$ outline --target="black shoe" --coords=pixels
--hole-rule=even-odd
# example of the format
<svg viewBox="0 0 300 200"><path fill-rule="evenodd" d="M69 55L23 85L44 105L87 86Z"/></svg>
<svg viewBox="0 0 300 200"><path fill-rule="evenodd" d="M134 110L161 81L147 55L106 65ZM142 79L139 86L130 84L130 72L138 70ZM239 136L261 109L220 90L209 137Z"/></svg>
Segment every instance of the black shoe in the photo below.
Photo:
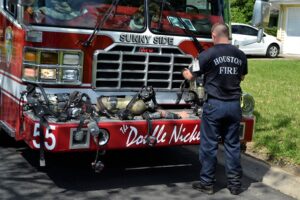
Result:
<svg viewBox="0 0 300 200"><path fill-rule="evenodd" d="M196 182L192 184L193 189L194 189L198 190L202 192L210 195L213 194L213 188L212 184L211 186L202 185L200 182Z"/></svg>
<svg viewBox="0 0 300 200"><path fill-rule="evenodd" d="M228 188L228 189L232 195L239 195L242 191L242 189L240 188Z"/></svg>

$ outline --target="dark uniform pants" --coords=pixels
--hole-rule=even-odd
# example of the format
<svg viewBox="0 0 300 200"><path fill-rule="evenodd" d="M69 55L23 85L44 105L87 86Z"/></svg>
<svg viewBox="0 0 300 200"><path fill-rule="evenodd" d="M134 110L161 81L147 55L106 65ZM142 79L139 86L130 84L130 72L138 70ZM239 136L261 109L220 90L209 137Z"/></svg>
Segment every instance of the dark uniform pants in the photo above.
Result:
<svg viewBox="0 0 300 200"><path fill-rule="evenodd" d="M200 161L202 166L200 174L200 182L204 185L213 185L215 178L215 173L217 161L218 139L220 135L224 139L225 157L225 169L226 171L228 184L227 187L232 188L236 188L242 186L240 181L242 174L242 170L240 162L240 149L239 130L240 122L242 117L240 104L240 100L227 101L223 101L216 99L208 99L203 106L203 112L200 131L201 135L200 142Z"/></svg>

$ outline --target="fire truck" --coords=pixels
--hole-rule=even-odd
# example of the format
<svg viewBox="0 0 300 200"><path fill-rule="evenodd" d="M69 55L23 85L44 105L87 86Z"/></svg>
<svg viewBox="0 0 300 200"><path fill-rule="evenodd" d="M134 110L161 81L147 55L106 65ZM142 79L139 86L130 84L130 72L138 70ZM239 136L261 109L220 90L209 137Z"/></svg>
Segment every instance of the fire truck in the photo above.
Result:
<svg viewBox="0 0 300 200"><path fill-rule="evenodd" d="M198 53L212 46L210 30L214 23L222 22L230 25L229 0L179 0L175 1L163 0L0 0L0 124L3 131L18 141L23 140L30 148L40 151L40 165L45 166L45 153L85 151L102 152L114 149L162 147L200 144L201 107L197 92L201 90L201 84L187 83L183 80L181 71L194 65ZM244 95L247 100L243 100L243 118L240 124L240 136L241 144L251 141L256 118L252 115L254 101L250 95ZM95 166L101 169L102 163L96 159Z"/></svg>

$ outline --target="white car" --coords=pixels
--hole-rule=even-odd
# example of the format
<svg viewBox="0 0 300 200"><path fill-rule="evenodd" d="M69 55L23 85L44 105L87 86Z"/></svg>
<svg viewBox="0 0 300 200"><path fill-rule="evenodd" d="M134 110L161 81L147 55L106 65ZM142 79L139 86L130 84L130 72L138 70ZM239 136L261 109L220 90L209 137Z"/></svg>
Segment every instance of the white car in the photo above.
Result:
<svg viewBox="0 0 300 200"><path fill-rule="evenodd" d="M277 57L281 50L281 43L280 41L276 39L276 37L264 33L262 41L260 43L256 42L250 43L252 44L247 44L247 41L255 41L257 37L258 31L258 29L252 26L245 24L236 23L232 23L232 44L236 45L247 55L261 55L273 58Z"/></svg>

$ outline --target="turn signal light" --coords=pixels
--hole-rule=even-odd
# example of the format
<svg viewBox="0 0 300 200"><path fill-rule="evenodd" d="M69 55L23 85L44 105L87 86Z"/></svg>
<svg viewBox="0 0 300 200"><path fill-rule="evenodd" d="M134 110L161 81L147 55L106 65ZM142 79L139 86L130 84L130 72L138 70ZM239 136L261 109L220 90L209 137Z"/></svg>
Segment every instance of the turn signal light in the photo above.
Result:
<svg viewBox="0 0 300 200"><path fill-rule="evenodd" d="M29 51L27 52L25 52L24 59L27 63L28 62L36 63L37 58L36 53L37 52Z"/></svg>

